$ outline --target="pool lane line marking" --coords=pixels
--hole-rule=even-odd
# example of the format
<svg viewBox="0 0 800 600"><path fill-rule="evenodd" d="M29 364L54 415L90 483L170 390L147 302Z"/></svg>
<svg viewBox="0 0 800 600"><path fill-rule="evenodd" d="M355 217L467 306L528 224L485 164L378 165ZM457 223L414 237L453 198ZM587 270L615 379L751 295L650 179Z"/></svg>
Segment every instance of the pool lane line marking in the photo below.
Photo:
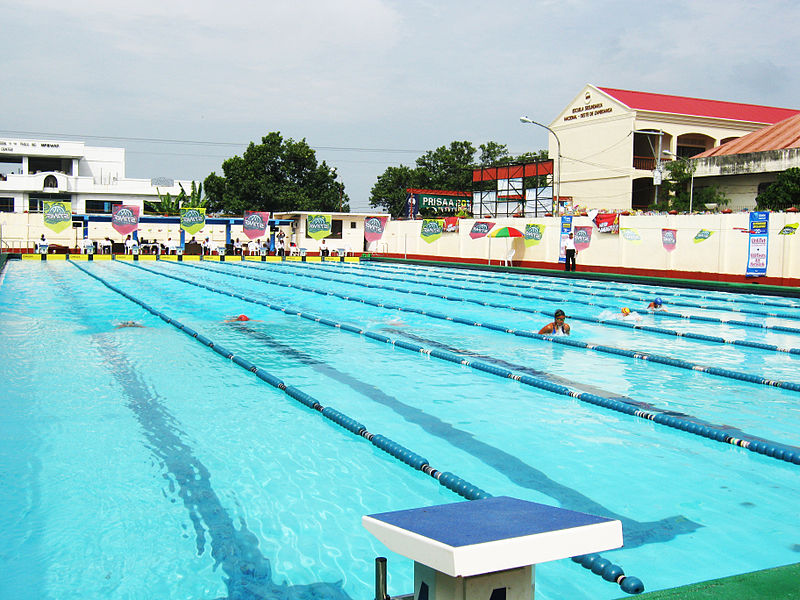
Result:
<svg viewBox="0 0 800 600"><path fill-rule="evenodd" d="M453 473L434 469L425 458L385 436L369 432L363 424L331 407L324 407L312 396L292 386L286 386L283 381L247 360L232 353L186 326L104 280L73 261L76 267L105 286L148 311L233 362L307 407L320 413L325 418L356 435L365 439L386 453L407 465L432 477L440 484L466 499L471 500L492 497L488 493ZM644 586L638 578L625 575L624 570L618 565L611 563L610 567L614 567L619 575L613 580L605 580L617 584L624 592L630 587ZM590 555L572 557L573 562L583 565ZM154 274L161 274L135 264L124 262L129 265ZM601 577L603 573L595 573Z"/></svg>
<svg viewBox="0 0 800 600"><path fill-rule="evenodd" d="M291 288L327 296L337 297L346 300L404 312L409 312L468 325L490 329L504 333L576 347L658 363L726 378L800 392L800 383L771 379L757 375L715 367L699 365L685 360L638 351L572 340L564 336L556 336L540 335L532 331L515 329L491 323L483 323L464 318L446 315L433 311L391 304L309 287L233 273L197 264L180 263L181 266L200 269L233 277L248 279L271 285ZM360 284L366 287L384 287L372 284ZM169 262L171 266L179 263ZM424 294L433 298L433 294Z"/></svg>
<svg viewBox="0 0 800 600"><path fill-rule="evenodd" d="M765 440L746 434L750 439L737 438L722 430L663 413L644 410L613 399L571 389L567 387L527 375L516 374L506 369L480 361L470 361L469 357L450 352L424 348L417 344L395 339L348 324L334 321L308 313L270 303L265 301L173 275L162 273L131 263L124 263L130 266L205 289L269 308L276 311L299 316L312 321L361 335L368 338L419 353L466 366L505 378L514 379L524 384L554 393L572 397L591 404L658 423L715 441L737 446L773 458L787 462L800 465L800 450L775 442ZM205 269L212 272L225 273L211 269ZM532 334L546 339L548 337Z"/></svg>
<svg viewBox="0 0 800 600"><path fill-rule="evenodd" d="M570 289L579 288L587 288L593 290L604 290L610 292L615 291L601 282L587 283L573 279L568 282L559 277L550 277L542 275L508 276L502 276L498 273L485 273L476 276L468 281L495 283L512 287L531 287L531 283L508 283L512 281L525 281L540 282ZM701 294L683 293L673 287L665 286L648 286L654 289L664 290L664 292L655 292L649 289L645 295L645 301L656 295L667 295L685 298L699 298L705 300L717 300L721 302L753 304L763 306L772 306L791 309L800 308L800 304L787 300L787 302L772 302L765 300L753 300L749 298L757 293L740 292L745 298L715 298ZM426 277L429 275L417 273L423 269L413 269L406 265L397 265L394 270L401 268L411 270L413 276ZM384 265L365 265L359 262L357 267L372 269L382 269ZM459 280L459 278L445 276L440 274L432 274L431 277L438 277ZM609 293L609 297L622 297L618 294ZM728 294L735 293L721 291L717 293ZM696 304L680 304L687 306L696 306ZM643 284L634 284L638 289ZM353 267L355 263L344 263ZM728 310L726 307L718 310Z"/></svg>
<svg viewBox="0 0 800 600"><path fill-rule="evenodd" d="M392 291L414 295L420 295L440 298L448 301L473 303L478 305L537 314L546 314L545 312L534 308L495 303L471 298L460 298L444 295L436 295L430 292L334 278L316 274L304 272L302 268L291 267L287 270L277 267L272 263L265 267L257 265L226 263L238 267L266 271L270 270L285 274L301 274L305 277L344 284L351 283L365 287ZM770 351L800 355L800 348L786 348L767 343L730 339L691 332L684 332L612 319L603 319L571 314L570 318L577 320L630 329L637 329L654 333L705 341L712 343L730 344ZM666 311L657 311L661 316L738 325L749 328L773 330L777 331L800 334L800 328L795 328L776 325L768 325L735 320L729 320L699 315L688 315ZM617 306L530 294L514 293L513 295L529 299L545 300L555 302L575 302L603 308L618 308ZM441 287L464 290L479 293L487 291L462 286L442 284ZM307 268L332 272L330 268L313 266ZM366 277L366 275L351 274L360 277ZM427 285L422 281L418 285Z"/></svg>

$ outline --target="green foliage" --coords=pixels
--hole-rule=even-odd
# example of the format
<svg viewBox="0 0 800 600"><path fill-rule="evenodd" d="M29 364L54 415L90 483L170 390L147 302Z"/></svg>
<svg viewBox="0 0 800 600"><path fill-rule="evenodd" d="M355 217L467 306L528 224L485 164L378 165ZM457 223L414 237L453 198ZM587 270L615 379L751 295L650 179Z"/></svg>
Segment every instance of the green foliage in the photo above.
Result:
<svg viewBox="0 0 800 600"><path fill-rule="evenodd" d="M691 161L681 160L675 160L663 164L667 175L660 186L658 202L652 205L652 209L665 211L670 210L676 210L680 212L689 212L691 196L692 210L705 210L705 204L715 204L719 206L726 206L730 201L718 186L697 186L695 181L693 189L692 177L697 165Z"/></svg>
<svg viewBox="0 0 800 600"><path fill-rule="evenodd" d="M208 200L202 195L203 183L197 184L192 180L190 191L188 195L181 183L179 183L180 191L174 198L169 192L162 195L157 187L159 202L145 201L145 212L167 215L180 215L180 207L206 207Z"/></svg>
<svg viewBox="0 0 800 600"><path fill-rule="evenodd" d="M776 181L768 186L766 190L757 196L756 201L758 208L762 210L772 210L779 211L794 206L796 207L800 205L800 168L795 167L786 170L778 175Z"/></svg>
<svg viewBox="0 0 800 600"><path fill-rule="evenodd" d="M529 153L518 156L513 156L509 154L506 146L492 141L479 145L479 161L475 161L476 149L469 141L454 141L448 146L443 146L427 152L417 159L415 168L402 165L398 167L389 167L378 178L371 191L370 206L377 208L384 208L395 217L401 216L406 203L406 188L468 191L472 189L472 172L474 168L523 163L547 159L547 151L541 151L537 154ZM544 184L537 181L538 178L528 178L525 183L526 187L535 187ZM421 216L431 216L438 213L421 211Z"/></svg>
<svg viewBox="0 0 800 600"><path fill-rule="evenodd" d="M344 185L337 180L336 169L329 167L324 161L318 164L314 150L309 147L305 140L295 141L290 138L284 139L279 132L272 132L263 137L259 145L251 142L241 157L236 155L222 163L223 177L212 172L205 180L209 209L215 212L223 212L229 214L241 214L246 210L278 212L301 211L324 211L328 212L349 211L348 197L344 192Z"/></svg>

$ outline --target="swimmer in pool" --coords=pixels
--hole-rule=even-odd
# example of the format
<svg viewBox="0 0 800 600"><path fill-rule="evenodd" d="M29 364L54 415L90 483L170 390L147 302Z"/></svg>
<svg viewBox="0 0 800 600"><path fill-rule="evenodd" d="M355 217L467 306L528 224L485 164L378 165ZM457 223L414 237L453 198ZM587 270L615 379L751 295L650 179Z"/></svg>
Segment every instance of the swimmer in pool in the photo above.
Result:
<svg viewBox="0 0 800 600"><path fill-rule="evenodd" d="M231 317L225 320L224 322L228 323L239 322L243 322L256 321L256 320L249 318L247 315L243 314L239 314L241 315Z"/></svg>
<svg viewBox="0 0 800 600"><path fill-rule="evenodd" d="M125 321L121 322L115 326L115 328L134 327L145 327L138 322L130 320L132 321Z"/></svg>
<svg viewBox="0 0 800 600"><path fill-rule="evenodd" d="M653 301L648 304L647 310L667 310L663 306L663 302L660 297L656 297Z"/></svg>
<svg viewBox="0 0 800 600"><path fill-rule="evenodd" d="M563 310L559 309L554 312L554 321L544 326L539 332L540 335L546 334L561 335L570 335L570 326L565 322L566 316Z"/></svg>

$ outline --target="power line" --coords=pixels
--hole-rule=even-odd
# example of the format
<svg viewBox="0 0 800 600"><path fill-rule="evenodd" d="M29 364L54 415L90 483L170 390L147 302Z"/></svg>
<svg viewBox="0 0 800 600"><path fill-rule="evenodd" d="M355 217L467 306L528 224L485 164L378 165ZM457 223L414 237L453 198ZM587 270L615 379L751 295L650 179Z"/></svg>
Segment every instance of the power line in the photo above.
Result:
<svg viewBox="0 0 800 600"><path fill-rule="evenodd" d="M18 135L76 138L82 139L113 140L133 142L190 145L213 146L246 147L251 142L221 142L177 139L169 138L152 138L117 136L105 136L61 133L7 130L0 130L3 134ZM344 147L331 146L310 146L316 150L355 152L390 153L400 153L421 154L427 151L408 149L385 148Z"/></svg>

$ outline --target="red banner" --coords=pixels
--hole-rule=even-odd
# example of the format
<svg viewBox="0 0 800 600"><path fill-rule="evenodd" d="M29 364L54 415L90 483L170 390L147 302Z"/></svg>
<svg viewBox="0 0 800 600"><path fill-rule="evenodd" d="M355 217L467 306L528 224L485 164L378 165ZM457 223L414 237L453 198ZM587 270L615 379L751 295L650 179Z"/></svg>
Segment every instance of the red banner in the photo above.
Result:
<svg viewBox="0 0 800 600"><path fill-rule="evenodd" d="M479 221L475 222L469 234L472 239L476 239L484 237L488 234L490 230L494 227L495 223L491 222L485 222Z"/></svg>
<svg viewBox="0 0 800 600"><path fill-rule="evenodd" d="M458 232L459 228L459 218L455 216L448 217L444 217L444 232Z"/></svg>
<svg viewBox="0 0 800 600"><path fill-rule="evenodd" d="M365 239L369 242L380 240L384 232L388 217L365 217L364 226L364 233Z"/></svg>
<svg viewBox="0 0 800 600"><path fill-rule="evenodd" d="M586 249L590 246L592 231L592 226L574 226L574 241L576 250L580 252Z"/></svg>
<svg viewBox="0 0 800 600"><path fill-rule="evenodd" d="M243 233L251 240L261 237L265 234L270 218L270 212L245 211L243 221Z"/></svg>
<svg viewBox="0 0 800 600"><path fill-rule="evenodd" d="M669 252L673 251L676 247L677 239L677 230L673 229L662 228L662 243L664 248Z"/></svg>
<svg viewBox="0 0 800 600"><path fill-rule="evenodd" d="M619 215L615 213L603 213L595 215L594 222L600 233L606 233L619 234Z"/></svg>
<svg viewBox="0 0 800 600"><path fill-rule="evenodd" d="M112 210L112 216L111 223L113 228L122 235L126 235L130 234L138 229L139 215L139 206L115 205Z"/></svg>

